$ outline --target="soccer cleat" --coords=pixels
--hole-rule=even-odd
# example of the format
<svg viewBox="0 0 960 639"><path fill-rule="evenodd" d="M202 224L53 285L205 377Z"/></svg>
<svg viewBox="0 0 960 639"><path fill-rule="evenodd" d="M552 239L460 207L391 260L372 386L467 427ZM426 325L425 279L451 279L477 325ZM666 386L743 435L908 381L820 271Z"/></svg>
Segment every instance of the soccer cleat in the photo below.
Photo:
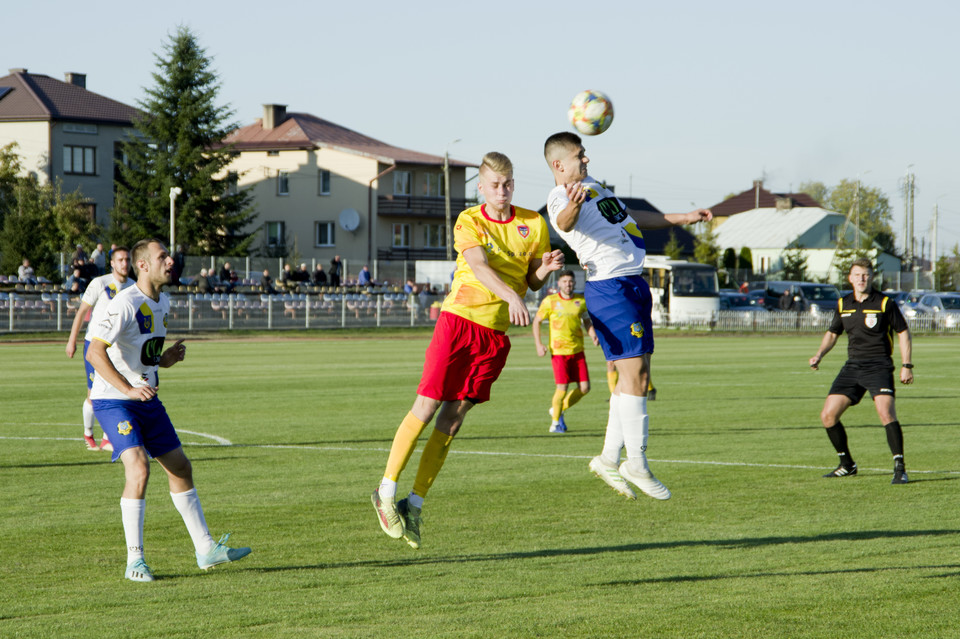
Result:
<svg viewBox="0 0 960 639"><path fill-rule="evenodd" d="M378 520L382 529L389 537L397 539L403 536L404 526L397 509L394 499L384 500L379 496L379 488L374 490L371 496L371 500L378 516Z"/></svg>
<svg viewBox="0 0 960 639"><path fill-rule="evenodd" d="M221 564L239 560L251 553L252 549L248 547L236 548L231 548L225 545L231 535L228 533L223 535L214 548L206 554L196 553L198 566L202 569L206 570L214 566Z"/></svg>
<svg viewBox="0 0 960 639"><path fill-rule="evenodd" d="M93 437L88 435L84 435L84 438L86 445L87 450L92 451L98 451L99 449L98 445Z"/></svg>
<svg viewBox="0 0 960 639"><path fill-rule="evenodd" d="M560 423L555 425L551 425L548 432L553 433L561 433L565 432L561 429Z"/></svg>
<svg viewBox="0 0 960 639"><path fill-rule="evenodd" d="M824 475L825 478L831 478L857 475L857 467L855 463L849 466L841 464L833 471Z"/></svg>
<svg viewBox="0 0 960 639"><path fill-rule="evenodd" d="M671 498L671 493L653 474L648 471L645 473L635 473L630 470L629 465L629 461L621 464L619 470L620 475L625 479L635 485L645 494L655 499L662 500L667 500Z"/></svg>
<svg viewBox="0 0 960 639"><path fill-rule="evenodd" d="M132 581L141 582L150 582L154 581L154 577L150 569L142 558L126 566L125 574L125 578Z"/></svg>
<svg viewBox="0 0 960 639"><path fill-rule="evenodd" d="M907 484L909 481L907 473L905 467L901 462L895 465L893 477L891 483L894 484Z"/></svg>
<svg viewBox="0 0 960 639"><path fill-rule="evenodd" d="M559 418L559 432L564 433L568 431L567 426L565 420L564 413L561 413L560 417Z"/></svg>
<svg viewBox="0 0 960 639"><path fill-rule="evenodd" d="M108 452L113 452L114 449L110 441L105 437L104 437L101 442L100 446L100 450Z"/></svg>
<svg viewBox="0 0 960 639"><path fill-rule="evenodd" d="M410 505L408 499L406 497L397 503L397 508L404 522L403 537L412 548L416 549L420 549L420 529L422 524L421 509Z"/></svg>
<svg viewBox="0 0 960 639"><path fill-rule="evenodd" d="M636 499L636 495L629 485L620 474L617 468L608 466L603 462L600 456L596 456L589 462L589 468L595 475L601 479L618 493L630 499Z"/></svg>

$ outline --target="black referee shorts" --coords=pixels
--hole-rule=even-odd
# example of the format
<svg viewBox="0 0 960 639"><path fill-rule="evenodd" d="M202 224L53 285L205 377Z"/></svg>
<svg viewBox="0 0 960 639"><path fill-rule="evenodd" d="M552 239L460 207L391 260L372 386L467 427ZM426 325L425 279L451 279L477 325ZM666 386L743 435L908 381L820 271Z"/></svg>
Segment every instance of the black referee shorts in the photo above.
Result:
<svg viewBox="0 0 960 639"><path fill-rule="evenodd" d="M866 391L870 392L872 398L881 395L895 396L894 378L893 373L895 369L891 361L847 361L839 372L830 389L829 394L843 395L851 399L851 406L859 403Z"/></svg>

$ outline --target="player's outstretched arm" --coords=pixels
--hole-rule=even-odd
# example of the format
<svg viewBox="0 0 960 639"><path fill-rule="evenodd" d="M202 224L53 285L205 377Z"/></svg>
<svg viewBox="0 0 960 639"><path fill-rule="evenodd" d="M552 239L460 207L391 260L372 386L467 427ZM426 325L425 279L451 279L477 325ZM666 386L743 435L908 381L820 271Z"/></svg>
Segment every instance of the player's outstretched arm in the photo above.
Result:
<svg viewBox="0 0 960 639"><path fill-rule="evenodd" d="M184 360L187 346L183 345L184 339L180 339L173 345L164 351L160 358L159 367L168 368L172 366L176 363Z"/></svg>
<svg viewBox="0 0 960 639"><path fill-rule="evenodd" d="M709 221L713 219L712 212L708 209L698 209L689 213L681 214L662 214L651 211L642 211L628 210L628 214L632 217L638 228L652 230L674 226L694 224L703 221Z"/></svg>
<svg viewBox="0 0 960 639"><path fill-rule="evenodd" d="M827 330L824 336L819 347L816 355L809 360L809 365L812 369L817 370L823 357L834 347L840 335Z"/></svg>
<svg viewBox="0 0 960 639"><path fill-rule="evenodd" d="M100 377L133 400L146 401L156 396L156 389L150 386L141 386L135 387L129 384L125 377L117 370L107 353L108 344L98 339L92 339L87 352L87 360L94 368Z"/></svg>
<svg viewBox="0 0 960 639"><path fill-rule="evenodd" d="M477 279L490 291L508 303L508 310L511 323L520 326L527 326L530 322L530 317L524 301L512 288L503 281L487 261L485 252L479 245L466 249L461 253Z"/></svg>

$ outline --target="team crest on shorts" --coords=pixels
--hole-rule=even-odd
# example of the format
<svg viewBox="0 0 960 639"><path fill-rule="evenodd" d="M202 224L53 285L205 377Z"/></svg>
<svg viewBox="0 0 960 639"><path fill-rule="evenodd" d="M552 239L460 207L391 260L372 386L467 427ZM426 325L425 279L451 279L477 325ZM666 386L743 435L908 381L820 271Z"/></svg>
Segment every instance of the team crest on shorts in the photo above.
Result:
<svg viewBox="0 0 960 639"><path fill-rule="evenodd" d="M117 426L117 430L120 435L128 435L132 432L132 427L131 423L127 420L120 422Z"/></svg>
<svg viewBox="0 0 960 639"><path fill-rule="evenodd" d="M637 322L630 325L631 334L635 337L640 338L644 337L644 328L640 322Z"/></svg>
<svg viewBox="0 0 960 639"><path fill-rule="evenodd" d="M878 321L876 314L867 314L865 317L865 325L869 328L873 328L877 325Z"/></svg>
<svg viewBox="0 0 960 639"><path fill-rule="evenodd" d="M525 239L529 236L529 227L526 225L517 225L517 229L521 237Z"/></svg>

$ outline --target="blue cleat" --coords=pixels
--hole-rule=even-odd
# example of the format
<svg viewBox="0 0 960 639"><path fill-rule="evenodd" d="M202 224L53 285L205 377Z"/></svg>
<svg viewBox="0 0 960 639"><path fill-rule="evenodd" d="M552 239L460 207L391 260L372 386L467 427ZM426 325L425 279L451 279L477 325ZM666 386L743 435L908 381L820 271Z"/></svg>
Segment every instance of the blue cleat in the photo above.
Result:
<svg viewBox="0 0 960 639"><path fill-rule="evenodd" d="M238 548L231 548L225 545L229 538L229 533L222 536L218 543L209 553L205 554L196 553L198 567L205 570L217 565L239 560L251 553L252 549L248 547Z"/></svg>
<svg viewBox="0 0 960 639"><path fill-rule="evenodd" d="M563 433L567 432L567 426L565 422L564 414L562 412L559 418L559 424L557 432Z"/></svg>
<svg viewBox="0 0 960 639"><path fill-rule="evenodd" d="M141 582L150 582L154 581L154 577L150 569L142 558L126 566L125 574L125 578L132 581Z"/></svg>

